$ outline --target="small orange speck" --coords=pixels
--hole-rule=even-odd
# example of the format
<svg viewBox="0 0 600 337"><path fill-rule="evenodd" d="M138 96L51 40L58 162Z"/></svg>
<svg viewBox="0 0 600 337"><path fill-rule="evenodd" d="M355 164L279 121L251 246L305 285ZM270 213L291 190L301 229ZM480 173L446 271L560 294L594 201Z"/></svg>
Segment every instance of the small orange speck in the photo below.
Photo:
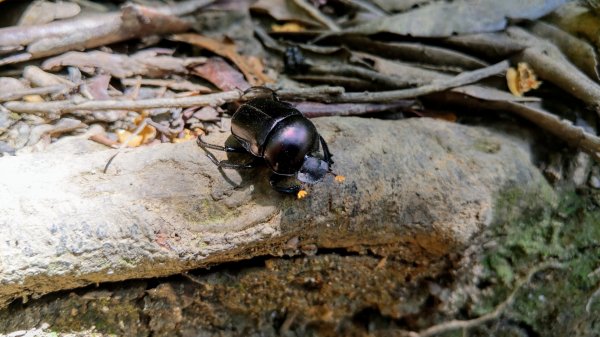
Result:
<svg viewBox="0 0 600 337"><path fill-rule="evenodd" d="M297 198L300 199L302 199L308 195L308 192L305 190L300 190L297 194Z"/></svg>
<svg viewBox="0 0 600 337"><path fill-rule="evenodd" d="M335 181L339 183L343 183L345 181L346 177L341 175L336 175L335 177Z"/></svg>

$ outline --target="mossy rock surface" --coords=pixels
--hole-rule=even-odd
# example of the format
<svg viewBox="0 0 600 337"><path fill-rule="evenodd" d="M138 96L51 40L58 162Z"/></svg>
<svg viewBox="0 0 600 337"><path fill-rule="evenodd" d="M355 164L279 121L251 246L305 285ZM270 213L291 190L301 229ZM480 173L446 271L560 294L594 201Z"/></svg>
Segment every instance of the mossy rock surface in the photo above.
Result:
<svg viewBox="0 0 600 337"><path fill-rule="evenodd" d="M347 176L344 185L330 179L312 188L307 199L299 200L278 195L268 185L266 171L227 172L228 181L193 144L141 149L119 155L107 176L83 170L105 164L87 154L69 161L78 179L60 190L88 197L90 203L103 200L109 212L79 224L80 217L61 218L63 226L36 224L39 237L57 241L61 253L34 254L41 268L34 271L5 263L19 254L15 246L2 252L4 300L63 290L23 304L18 300L0 313L0 332L32 328L46 321L56 331L94 331L105 334L152 336L181 335L364 335L368 333L420 329L452 317L467 318L489 312L514 285L526 268L546 258L567 256L558 243L564 232L556 220L566 197L558 197L533 164L528 144L517 137L483 128L459 125L430 119L385 121L351 118L321 118L315 122L333 150L336 173ZM146 281L139 279L176 274L208 265L214 269L193 271L194 281L181 276ZM128 279L134 280L64 292L94 283ZM225 133L209 140L218 144L228 137ZM39 249L37 239L27 243L31 249ZM499 290L492 297L485 285ZM96 152L95 156L106 158L112 153ZM41 160L61 161L40 155ZM587 235L593 238L597 233L590 229ZM584 272L594 266L589 260ZM524 305L516 301L514 310ZM27 226L24 235L32 235Z"/></svg>

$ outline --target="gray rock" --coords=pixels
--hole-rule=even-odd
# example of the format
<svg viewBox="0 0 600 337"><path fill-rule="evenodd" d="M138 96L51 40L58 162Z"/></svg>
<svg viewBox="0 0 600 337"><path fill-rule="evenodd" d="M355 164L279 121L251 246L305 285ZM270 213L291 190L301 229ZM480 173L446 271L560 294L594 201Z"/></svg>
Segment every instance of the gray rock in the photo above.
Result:
<svg viewBox="0 0 600 337"><path fill-rule="evenodd" d="M101 282L168 275L203 266L268 254L278 255L324 248L341 248L360 252L369 250L383 256L394 255L426 266L447 255L464 249L478 232L497 218L493 206L506 188L523 190L538 196L541 203L552 200L554 194L531 161L527 145L511 137L480 128L464 126L425 118L396 121L349 118L321 118L315 121L335 156L335 173L346 176L344 184L337 183L330 177L310 189L308 197L302 200L277 194L269 187L267 170L263 168L244 172L229 170L223 175L194 143L168 144L127 150L115 158L106 175L101 172L114 150L78 155L50 153L3 157L0 163L0 307L17 297L40 294ZM207 139L214 143L222 143L228 134L216 133Z"/></svg>

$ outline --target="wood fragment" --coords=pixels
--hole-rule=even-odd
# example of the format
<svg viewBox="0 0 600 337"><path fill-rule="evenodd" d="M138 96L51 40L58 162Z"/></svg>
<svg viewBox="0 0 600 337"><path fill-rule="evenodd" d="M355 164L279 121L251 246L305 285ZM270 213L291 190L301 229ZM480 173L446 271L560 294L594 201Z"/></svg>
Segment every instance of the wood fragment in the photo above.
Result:
<svg viewBox="0 0 600 337"><path fill-rule="evenodd" d="M26 52L5 57L0 60L0 65L15 63L57 54L72 50L78 50L92 48L143 36L182 32L189 29L189 23L179 17L193 12L215 1L213 0L188 0L175 5L156 8L151 8L134 5L125 6L121 11L78 17L72 19L53 22L47 24L28 27L9 27L0 29L0 47L9 46L27 46Z"/></svg>

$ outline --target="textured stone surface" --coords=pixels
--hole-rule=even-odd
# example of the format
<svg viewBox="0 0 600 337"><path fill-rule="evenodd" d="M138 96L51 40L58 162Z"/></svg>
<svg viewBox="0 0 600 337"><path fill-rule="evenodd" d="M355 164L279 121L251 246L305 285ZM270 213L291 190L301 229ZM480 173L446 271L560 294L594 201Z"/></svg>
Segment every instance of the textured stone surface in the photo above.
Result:
<svg viewBox="0 0 600 337"><path fill-rule="evenodd" d="M128 150L115 158L107 174L101 172L107 160L114 154L113 150L74 155L51 153L0 158L0 306L17 297L42 294L99 282L168 275L203 266L268 254L290 254L317 248L342 248L358 251L369 250L382 255L397 255L404 259L426 264L465 247L477 232L493 220L493 203L504 187L516 187L550 197L552 193L530 160L526 145L517 140L482 129L427 119L388 121L352 118L322 118L315 122L335 155L335 171L347 177L345 184L336 184L331 177L310 190L308 198L301 200L277 194L269 187L267 169L258 169L245 172L225 171L225 178L194 143L170 144ZM207 137L213 143L222 142L227 134Z"/></svg>

